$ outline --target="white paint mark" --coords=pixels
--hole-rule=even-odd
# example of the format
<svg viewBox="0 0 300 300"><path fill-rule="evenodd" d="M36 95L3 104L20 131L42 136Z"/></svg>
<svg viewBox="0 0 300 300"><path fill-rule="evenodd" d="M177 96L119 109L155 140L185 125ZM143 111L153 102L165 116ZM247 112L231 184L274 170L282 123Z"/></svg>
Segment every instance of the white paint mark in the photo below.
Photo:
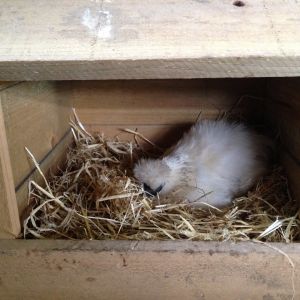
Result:
<svg viewBox="0 0 300 300"><path fill-rule="evenodd" d="M89 8L86 8L84 12L81 19L81 23L89 29L90 34L97 37L97 38L104 39L109 39L112 37L111 33L112 27L111 22L112 16L109 11L101 10L99 10L93 14Z"/></svg>

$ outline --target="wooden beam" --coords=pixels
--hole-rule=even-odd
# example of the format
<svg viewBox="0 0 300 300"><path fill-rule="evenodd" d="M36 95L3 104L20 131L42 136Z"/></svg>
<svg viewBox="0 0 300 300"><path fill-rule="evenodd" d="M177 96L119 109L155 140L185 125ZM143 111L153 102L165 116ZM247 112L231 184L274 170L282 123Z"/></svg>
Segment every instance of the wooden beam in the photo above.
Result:
<svg viewBox="0 0 300 300"><path fill-rule="evenodd" d="M19 234L20 230L20 224L17 203L15 191L14 186L13 176L10 157L8 148L6 132L4 122L1 99L0 100L0 238L14 238Z"/></svg>
<svg viewBox="0 0 300 300"><path fill-rule="evenodd" d="M271 244L276 250L264 245L247 242L235 244L231 243L176 241L81 241L20 240L16 241L0 241L1 254L0 259L0 272L1 280L0 299L92 299L191 299L221 299L225 300L240 299L292 299L293 289L293 279L296 290L295 299L299 299L300 273L300 248L300 244ZM286 253L295 265L294 272L286 257L280 251Z"/></svg>
<svg viewBox="0 0 300 300"><path fill-rule="evenodd" d="M183 78L242 77L300 76L300 2L292 0L245 0L243 6L234 5L234 1L160 0L156 1L144 0L113 1L57 0L50 1L44 0L12 1L3 0L2 4L5 9L1 11L0 22L0 80L97 79Z"/></svg>

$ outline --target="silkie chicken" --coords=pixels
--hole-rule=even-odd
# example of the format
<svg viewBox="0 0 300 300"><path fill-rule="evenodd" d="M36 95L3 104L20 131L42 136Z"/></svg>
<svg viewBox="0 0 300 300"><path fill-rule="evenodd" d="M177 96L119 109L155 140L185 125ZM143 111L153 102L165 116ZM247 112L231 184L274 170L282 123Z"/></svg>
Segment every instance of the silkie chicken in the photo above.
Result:
<svg viewBox="0 0 300 300"><path fill-rule="evenodd" d="M204 120L195 124L171 150L170 153L159 159L140 159L134 167L134 175L143 185L145 193L152 196L166 197L171 203L173 198L189 202L197 206L212 206L220 208L229 205L234 197L241 195L247 191L268 169L270 142L266 137L257 134L246 128L243 124L230 122L223 120L216 121Z"/></svg>

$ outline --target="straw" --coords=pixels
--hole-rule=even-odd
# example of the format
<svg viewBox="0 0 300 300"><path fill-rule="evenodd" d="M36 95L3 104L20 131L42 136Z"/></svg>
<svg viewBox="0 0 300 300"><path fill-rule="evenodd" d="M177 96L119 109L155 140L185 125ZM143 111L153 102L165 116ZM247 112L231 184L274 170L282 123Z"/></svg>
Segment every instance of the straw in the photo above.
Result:
<svg viewBox="0 0 300 300"><path fill-rule="evenodd" d="M32 153L28 149L28 154L44 180L46 187L40 186L35 182L31 182L29 186L29 200L33 207L28 217L24 223L24 238L105 239L146 240L176 240L181 239L196 240L235 241L258 240L262 242L291 242L299 240L299 209L297 203L290 197L287 180L284 172L280 166L274 166L270 173L259 180L257 184L245 195L235 199L229 207L222 209L216 209L207 205L206 209L193 207L186 203L171 202L162 203L145 195L141 186L133 176L132 170L135 161L140 157L146 155L140 144L116 139L108 139L101 135L93 135L87 132L74 111L75 120L70 122L75 143L74 147L69 149L65 165L61 173L46 179ZM143 135L137 132L126 129L125 131L146 142L157 150L157 146Z"/></svg>

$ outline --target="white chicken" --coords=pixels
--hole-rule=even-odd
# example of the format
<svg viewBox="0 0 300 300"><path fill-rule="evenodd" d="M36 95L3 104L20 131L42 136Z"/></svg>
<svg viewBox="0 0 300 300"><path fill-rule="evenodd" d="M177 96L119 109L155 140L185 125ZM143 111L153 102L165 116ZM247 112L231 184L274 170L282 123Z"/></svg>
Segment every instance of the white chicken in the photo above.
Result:
<svg viewBox="0 0 300 300"><path fill-rule="evenodd" d="M170 202L173 196L179 198L183 201L187 201L199 206L210 205L217 207L222 207L231 203L232 199L236 196L246 192L255 182L258 178L266 172L268 164L268 152L270 144L268 140L264 137L256 134L246 128L243 124L232 123L222 120L218 121L204 120L195 124L172 149L169 154L160 159L142 159L134 166L134 175L143 185L146 193L152 195L169 196Z"/></svg>

